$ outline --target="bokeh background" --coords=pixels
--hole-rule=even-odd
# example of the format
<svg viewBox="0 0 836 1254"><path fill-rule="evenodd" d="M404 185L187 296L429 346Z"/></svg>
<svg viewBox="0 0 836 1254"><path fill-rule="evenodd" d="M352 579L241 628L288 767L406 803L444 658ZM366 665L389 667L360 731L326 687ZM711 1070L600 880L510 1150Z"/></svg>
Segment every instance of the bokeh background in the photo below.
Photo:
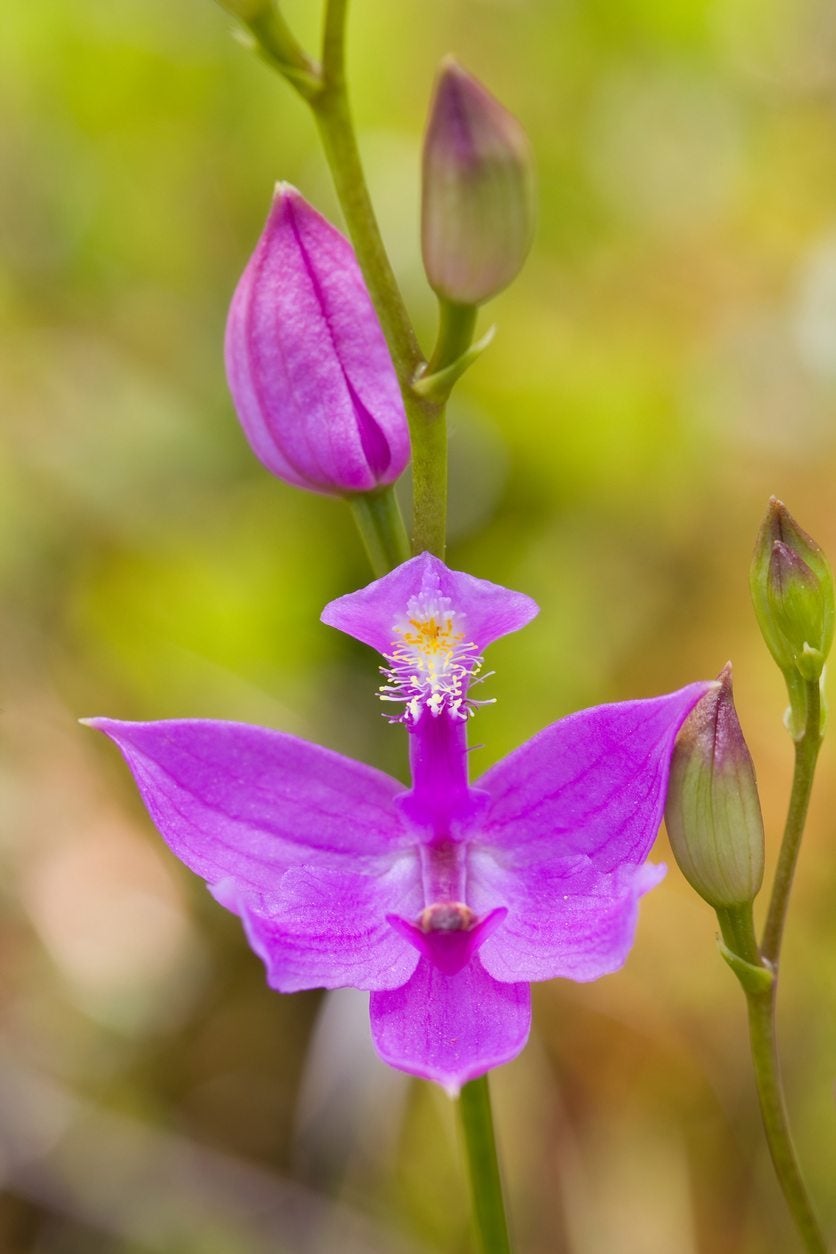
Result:
<svg viewBox="0 0 836 1254"><path fill-rule="evenodd" d="M270 724L403 773L405 738L379 718L374 657L317 622L323 602L369 578L342 504L306 495L271 479L245 446L226 393L220 350L227 302L266 215L275 179L289 179L336 221L340 217L308 116L284 84L230 37L231 20L208 0L46 0L7 7L0 50L0 188L2 712L0 873L0 1249L5 1254L330 1254L464 1254L469 1214L454 1121L445 1095L384 1068L370 1049L363 994L272 994L237 925L162 847L112 746L77 724L79 716L211 716ZM737 704L759 771L772 868L791 768L781 680L760 642L746 591L750 546L771 492L835 555L836 545L836 7L820 0L354 0L349 54L358 127L388 246L424 341L434 326L417 243L418 152L432 78L440 56L452 50L525 121L538 158L541 223L524 275L482 315L499 326L495 344L457 389L451 415L451 564L531 593L543 607L536 623L491 649L495 705L479 716L479 769L564 712L600 701L655 694L735 663ZM493 1083L513 1218L522 1254L759 1254L796 1248L759 1134L739 990L716 952L713 916L674 868L644 904L636 948L624 971L587 987L560 981L537 988L532 1044ZM825 1222L836 1228L835 737L826 743L786 938L780 1006L785 1082L799 1151ZM319 21L316 0L287 0L287 15L310 46Z"/></svg>

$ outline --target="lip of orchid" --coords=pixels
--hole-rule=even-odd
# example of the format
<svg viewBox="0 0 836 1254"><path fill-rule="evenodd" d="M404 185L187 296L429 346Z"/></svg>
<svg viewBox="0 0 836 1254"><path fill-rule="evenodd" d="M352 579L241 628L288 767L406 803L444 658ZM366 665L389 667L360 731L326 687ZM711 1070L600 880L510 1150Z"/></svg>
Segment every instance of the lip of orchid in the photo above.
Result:
<svg viewBox="0 0 836 1254"><path fill-rule="evenodd" d="M389 666L379 668L389 682L380 688L378 694L381 701L403 703L404 711L390 717L390 721L415 725L425 709L436 718L445 712L450 718L465 720L473 714L477 705L493 703L489 701L476 702L468 696L468 686L478 678L484 661L475 642L466 640L466 615L455 608L449 597L425 593L410 599L405 611L392 626L392 651L383 655Z"/></svg>
<svg viewBox="0 0 836 1254"><path fill-rule="evenodd" d="M424 553L369 586L327 605L322 619L377 648L392 669L395 652L404 652L393 688L401 683L412 774L411 789L374 769L297 738L259 728L201 720L138 724L93 720L122 749L153 819L173 851L206 881L220 903L241 917L250 945L265 962L269 983L280 991L351 986L370 990L373 1041L383 1060L456 1091L461 1084L516 1056L526 1043L530 1019L529 981L562 977L586 982L621 967L633 942L639 899L662 875L644 863L660 823L673 743L680 725L710 684L694 684L666 696L585 710L546 728L470 785L466 742L468 689L488 643L528 622L537 610L530 598L451 569Z"/></svg>

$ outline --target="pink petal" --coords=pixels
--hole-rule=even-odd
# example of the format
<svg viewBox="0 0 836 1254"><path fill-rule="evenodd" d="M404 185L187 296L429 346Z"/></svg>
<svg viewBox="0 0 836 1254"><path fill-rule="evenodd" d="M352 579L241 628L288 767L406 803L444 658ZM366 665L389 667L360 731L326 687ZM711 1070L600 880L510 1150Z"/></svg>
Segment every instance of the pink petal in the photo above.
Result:
<svg viewBox="0 0 836 1254"><path fill-rule="evenodd" d="M626 867L620 872L605 874L597 871L589 859L580 855L554 859L536 866L522 867L518 859L514 872L504 865L502 858L482 849L473 851L469 863L468 900L479 913L500 902L509 910L504 923L483 943L479 956L489 974L500 980L544 980L561 977L586 982L621 968L632 946L637 919L637 899L663 878L664 867Z"/></svg>
<svg viewBox="0 0 836 1254"><path fill-rule="evenodd" d="M387 913L398 910L412 916L421 909L422 899L417 854L411 850L394 859L380 859L380 866L358 874L345 867L294 867L286 872L282 881L281 902L271 917L260 916L247 907L242 914L250 945L266 964L269 984L283 993L318 987L352 987L371 990L395 988L408 981L420 956L386 920Z"/></svg>
<svg viewBox="0 0 836 1254"><path fill-rule="evenodd" d="M225 346L228 380L239 418L255 454L279 477L308 489L339 493L370 490L398 479L409 459L409 437L399 389L386 344L349 242L288 185L279 186L264 232L232 299Z"/></svg>
<svg viewBox="0 0 836 1254"><path fill-rule="evenodd" d="M448 568L441 560L426 552L403 564L382 578L353 593L341 597L329 603L322 613L322 621L352 636L384 654L390 652L393 641L393 626L404 614L411 598L424 594L449 598L454 609L465 616L467 637L481 651L499 637L522 628L539 612L536 603L526 595Z"/></svg>
<svg viewBox="0 0 836 1254"><path fill-rule="evenodd" d="M530 991L526 983L498 983L481 967L478 957L456 975L446 975L425 959L420 960L411 980L400 988L372 994L370 1006L373 1042L382 1059L394 1067L442 1084L453 1096L468 1081L517 1056L526 1043L530 1025Z"/></svg>
<svg viewBox="0 0 836 1254"><path fill-rule="evenodd" d="M361 872L366 861L376 870L381 856L392 856L410 842L393 803L403 786L382 773L323 748L279 732L241 724L204 720L181 720L131 724L102 718L88 721L115 741L124 755L151 816L174 853L212 886L219 886L216 894L226 905L236 900L263 915L271 914L279 902L282 876L289 867L305 864L340 864Z"/></svg>
<svg viewBox="0 0 836 1254"><path fill-rule="evenodd" d="M510 866L532 876L553 860L572 854L588 855L598 871L610 872L626 864L637 865L645 860L661 823L673 743L680 726L700 697L711 688L712 683L695 683L668 695L652 699L605 705L573 714L547 728L488 771L475 785L492 798L479 824L478 843L507 852Z"/></svg>

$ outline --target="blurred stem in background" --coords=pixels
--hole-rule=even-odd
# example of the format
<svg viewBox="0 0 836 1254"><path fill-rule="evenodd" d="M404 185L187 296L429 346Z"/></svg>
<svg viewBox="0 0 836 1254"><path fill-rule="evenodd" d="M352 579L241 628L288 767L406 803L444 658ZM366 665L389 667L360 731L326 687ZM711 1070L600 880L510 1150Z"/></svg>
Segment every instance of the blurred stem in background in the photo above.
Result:
<svg viewBox="0 0 836 1254"><path fill-rule="evenodd" d="M245 22L262 57L280 72L312 109L351 240L389 347L408 417L412 449L413 513L412 553L428 551L443 559L446 545L447 469L446 403L453 385L491 336L470 351L476 320L476 307L440 298L437 344L428 361L421 351L383 243L366 182L347 95L345 63L347 0L326 0L321 63L318 67L298 44L272 0L223 0L224 6ZM477 1233L484 1254L510 1254L487 1075L465 1085L457 1102L467 1156ZM353 514L376 577L409 557L404 525L392 487L356 496L351 502Z"/></svg>

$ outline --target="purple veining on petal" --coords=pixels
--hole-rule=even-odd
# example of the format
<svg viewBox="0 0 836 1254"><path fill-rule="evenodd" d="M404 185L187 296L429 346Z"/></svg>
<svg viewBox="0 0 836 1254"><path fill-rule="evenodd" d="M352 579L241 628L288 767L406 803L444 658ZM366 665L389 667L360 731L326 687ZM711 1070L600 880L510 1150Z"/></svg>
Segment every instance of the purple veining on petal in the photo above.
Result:
<svg viewBox="0 0 836 1254"><path fill-rule="evenodd" d="M362 872L341 863L326 866L319 861L289 869L282 878L280 901L269 918L248 907L241 911L250 945L265 962L269 985L283 992L320 987L355 987L368 990L395 988L410 978L417 958L387 921L391 912L412 914L421 907L421 890L415 854L408 851L395 858L381 859L379 868Z"/></svg>
<svg viewBox="0 0 836 1254"><path fill-rule="evenodd" d="M479 953L486 969L498 980L569 978L583 983L621 968L632 945L637 921L639 898L663 878L664 867L626 867L607 875L597 870L589 859L581 856L553 857L553 861L513 867L483 848L472 852L469 864L469 900L475 910L488 911L496 900L504 903L508 913L499 936L490 938Z"/></svg>
<svg viewBox="0 0 836 1254"><path fill-rule="evenodd" d="M694 684L663 697L603 706L573 714L545 729L487 772L477 783L492 799L481 825L484 844L522 851L531 841L557 845L564 854L579 853L589 856L601 871L610 871L625 863L638 864L644 860L660 826L673 742L683 721L711 683Z"/></svg>
<svg viewBox="0 0 836 1254"><path fill-rule="evenodd" d="M268 915L281 900L281 879L287 869L316 859L345 861L354 869L366 862L374 869L380 860L415 844L394 803L404 786L382 773L316 745L272 730L207 720L176 720L153 723L128 723L95 718L90 724L116 741L134 775L142 797L163 838L182 861L211 885L233 880L241 899Z"/></svg>

